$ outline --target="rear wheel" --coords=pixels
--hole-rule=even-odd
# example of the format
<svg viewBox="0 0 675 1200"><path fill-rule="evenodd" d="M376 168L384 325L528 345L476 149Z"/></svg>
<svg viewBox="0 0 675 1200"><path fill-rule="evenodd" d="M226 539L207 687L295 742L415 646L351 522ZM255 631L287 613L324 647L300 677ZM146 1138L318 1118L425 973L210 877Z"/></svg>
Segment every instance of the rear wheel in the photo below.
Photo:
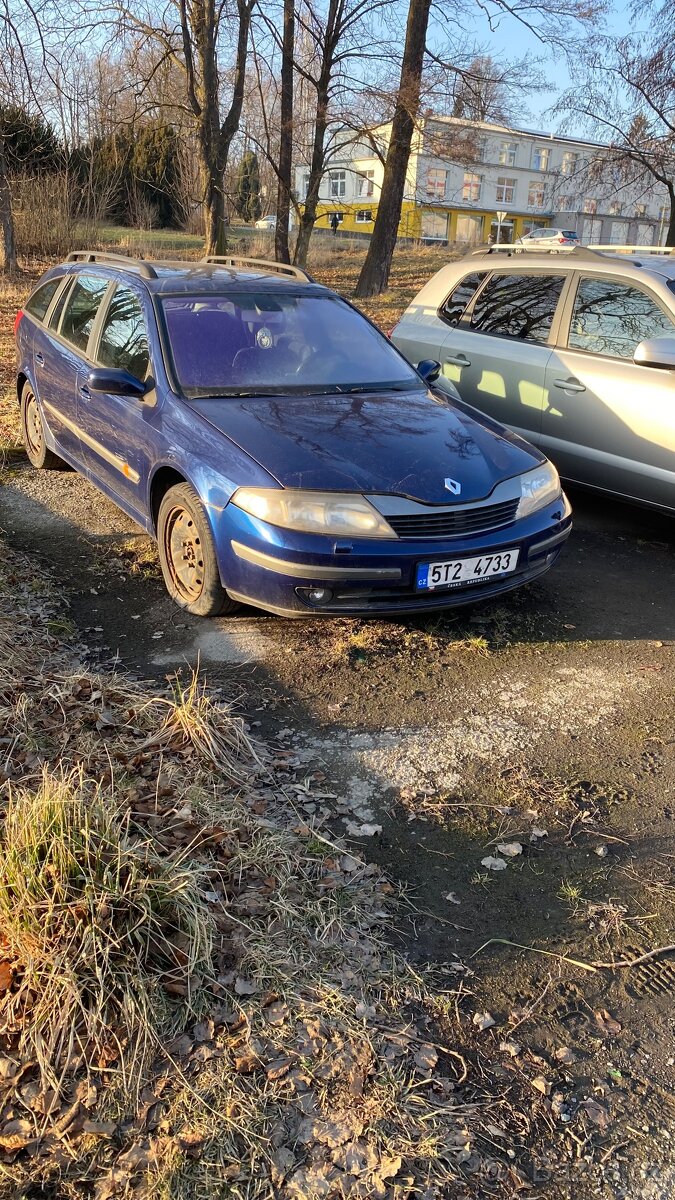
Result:
<svg viewBox="0 0 675 1200"><path fill-rule="evenodd" d="M162 500L159 511L157 532L160 563L167 591L177 605L195 615L208 617L229 614L240 606L230 599L221 583L213 540L205 511L197 494L187 482L171 487Z"/></svg>
<svg viewBox="0 0 675 1200"><path fill-rule="evenodd" d="M22 436L28 459L35 468L44 469L63 470L68 466L62 459L48 448L46 441L44 424L38 401L31 384L27 381L22 387L20 403Z"/></svg>

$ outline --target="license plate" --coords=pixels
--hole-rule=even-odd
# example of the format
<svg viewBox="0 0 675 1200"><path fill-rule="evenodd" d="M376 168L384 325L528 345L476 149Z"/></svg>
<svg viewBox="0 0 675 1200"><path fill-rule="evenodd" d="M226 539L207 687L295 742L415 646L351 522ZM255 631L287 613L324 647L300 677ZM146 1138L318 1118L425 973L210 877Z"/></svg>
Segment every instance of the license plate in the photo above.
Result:
<svg viewBox="0 0 675 1200"><path fill-rule="evenodd" d="M425 590L448 589L485 578L504 575L515 571L518 562L519 548L512 548L501 552L468 558L463 558L439 562L418 564L416 582L417 590Z"/></svg>

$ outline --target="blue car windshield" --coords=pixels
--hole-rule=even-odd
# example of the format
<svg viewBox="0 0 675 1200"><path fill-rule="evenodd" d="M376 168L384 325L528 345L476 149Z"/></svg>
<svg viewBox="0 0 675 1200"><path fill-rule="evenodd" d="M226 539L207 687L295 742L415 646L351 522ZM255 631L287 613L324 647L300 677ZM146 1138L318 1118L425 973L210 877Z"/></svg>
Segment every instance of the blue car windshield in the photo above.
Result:
<svg viewBox="0 0 675 1200"><path fill-rule="evenodd" d="M161 297L176 378L187 398L211 396L350 392L382 389L411 390L421 387L419 377L382 335L344 301L329 295L234 291L210 295Z"/></svg>

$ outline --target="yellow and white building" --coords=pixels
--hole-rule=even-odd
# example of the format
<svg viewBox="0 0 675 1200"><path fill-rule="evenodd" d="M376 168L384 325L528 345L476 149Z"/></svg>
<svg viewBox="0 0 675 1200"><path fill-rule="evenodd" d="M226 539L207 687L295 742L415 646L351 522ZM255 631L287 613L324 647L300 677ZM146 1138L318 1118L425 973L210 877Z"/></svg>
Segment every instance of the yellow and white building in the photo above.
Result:
<svg viewBox="0 0 675 1200"><path fill-rule="evenodd" d="M669 220L667 192L651 179L645 184L622 176L608 158L608 148L598 143L488 123L471 123L451 117L430 116L423 119L415 135L409 163L398 236L443 244L486 242L489 237L509 242L534 228L549 225L576 230L582 240L618 244L661 244ZM338 213L341 233L371 234L376 213L391 125L383 125L345 143L344 155L334 156L321 186L316 229L329 229L333 213ZM296 191L300 205L307 191L308 167L299 164L295 173Z"/></svg>

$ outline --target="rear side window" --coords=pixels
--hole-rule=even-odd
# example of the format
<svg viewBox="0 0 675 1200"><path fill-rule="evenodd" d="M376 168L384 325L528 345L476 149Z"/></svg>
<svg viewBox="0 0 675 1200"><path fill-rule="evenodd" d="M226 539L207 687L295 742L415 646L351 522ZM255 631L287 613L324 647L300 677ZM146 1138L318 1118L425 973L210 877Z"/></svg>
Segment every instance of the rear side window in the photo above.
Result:
<svg viewBox="0 0 675 1200"><path fill-rule="evenodd" d="M614 357L632 360L637 346L642 340L675 335L675 328L672 322L649 295L637 288L613 279L581 278L575 299L568 340L568 347Z"/></svg>
<svg viewBox="0 0 675 1200"><path fill-rule="evenodd" d="M576 231L566 230L561 230L563 236L569 239L577 239L578 237Z"/></svg>
<svg viewBox="0 0 675 1200"><path fill-rule="evenodd" d="M104 320L97 357L101 364L109 367L128 370L140 379L144 379L149 365L148 336L140 300L131 289L121 286L116 289Z"/></svg>
<svg viewBox="0 0 675 1200"><path fill-rule="evenodd" d="M477 299L471 319L471 329L484 333L546 343L565 279L564 275L541 275L494 274Z"/></svg>
<svg viewBox="0 0 675 1200"><path fill-rule="evenodd" d="M455 326L459 321L463 313L488 273L489 272L474 272L464 277L447 298L441 307L439 314L446 323Z"/></svg>
<svg viewBox="0 0 675 1200"><path fill-rule="evenodd" d="M60 335L80 351L86 350L95 319L102 300L108 288L108 281L94 276L79 275L69 295L60 329Z"/></svg>
<svg viewBox="0 0 675 1200"><path fill-rule="evenodd" d="M37 289L29 299L25 306L25 311L42 323L50 304L62 280L62 276L50 280Z"/></svg>

